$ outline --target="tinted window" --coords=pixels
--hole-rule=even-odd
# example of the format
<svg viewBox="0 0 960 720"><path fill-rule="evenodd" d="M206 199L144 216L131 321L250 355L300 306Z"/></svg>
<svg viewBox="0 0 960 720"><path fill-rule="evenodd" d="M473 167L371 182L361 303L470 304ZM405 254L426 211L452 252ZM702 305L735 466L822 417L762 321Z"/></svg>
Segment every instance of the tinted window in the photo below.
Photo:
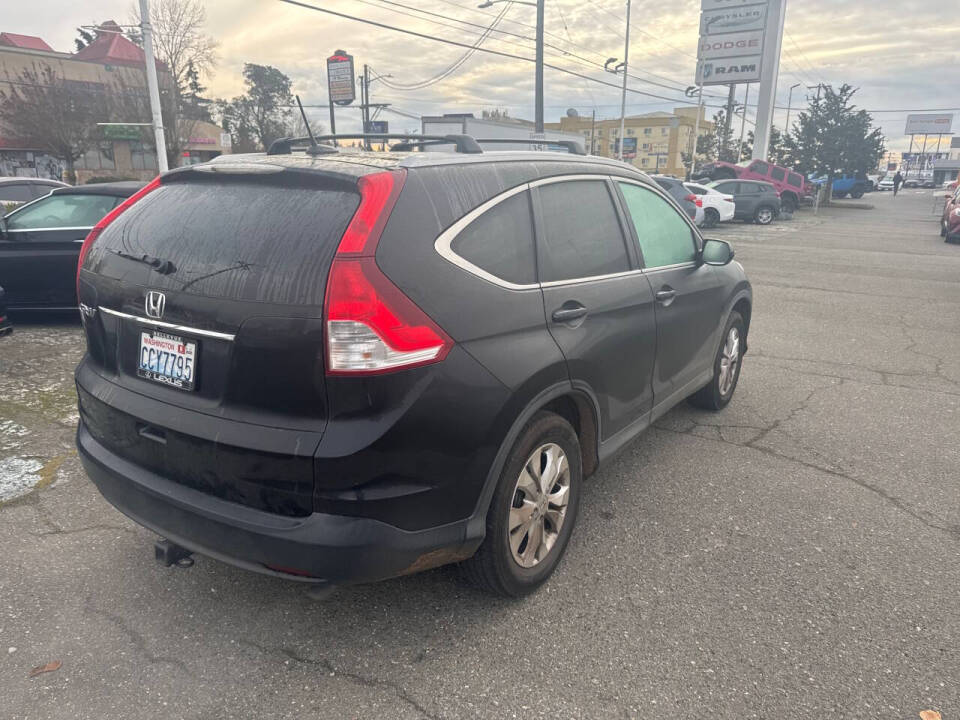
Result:
<svg viewBox="0 0 960 720"><path fill-rule="evenodd" d="M783 182L787 173L784 169L777 167L773 167L770 174L772 179L779 182Z"/></svg>
<svg viewBox="0 0 960 720"><path fill-rule="evenodd" d="M464 259L498 278L517 284L530 284L536 282L535 253L528 193L521 192L503 201L484 213L464 229L453 241L450 248Z"/></svg>
<svg viewBox="0 0 960 720"><path fill-rule="evenodd" d="M328 268L339 241L359 202L359 195L325 183L322 178L308 180L284 172L258 183L247 177L225 178L195 178L171 182L145 196L106 228L92 248L86 267L111 278L133 282L137 272L147 272L151 287L231 299L283 303L322 305ZM176 270L164 275L152 272L147 267L116 255L111 250L137 255L145 254L172 262Z"/></svg>
<svg viewBox="0 0 960 720"><path fill-rule="evenodd" d="M712 186L719 192L732 195L737 193L737 183L731 182L727 183L724 183Z"/></svg>
<svg viewBox="0 0 960 720"><path fill-rule="evenodd" d="M803 186L803 178L799 174L791 173L788 176L788 183L793 186L798 188Z"/></svg>
<svg viewBox="0 0 960 720"><path fill-rule="evenodd" d="M698 195L707 195L707 189L699 186L695 186L687 185L686 188L692 193Z"/></svg>
<svg viewBox="0 0 960 720"><path fill-rule="evenodd" d="M25 184L5 184L0 186L0 202L26 202L34 199L34 196L30 189L29 185Z"/></svg>
<svg viewBox="0 0 960 720"><path fill-rule="evenodd" d="M635 228L643 255L645 267L650 268L660 267L693 261L696 257L696 248L690 227L671 205L656 194L639 186L625 183L618 183L624 197L630 218Z"/></svg>
<svg viewBox="0 0 960 720"><path fill-rule="evenodd" d="M771 194L776 194L777 191L775 187L772 185L764 183L760 183L759 188L760 192L768 194L773 193Z"/></svg>
<svg viewBox="0 0 960 720"><path fill-rule="evenodd" d="M8 218L8 229L41 229L75 227L79 228L92 227L117 204L118 198L114 196L82 194L84 195L52 195L22 209Z"/></svg>
<svg viewBox="0 0 960 720"><path fill-rule="evenodd" d="M662 188L667 191L670 191L672 188L672 184L668 181L659 179L655 179L655 182Z"/></svg>
<svg viewBox="0 0 960 720"><path fill-rule="evenodd" d="M598 181L570 181L539 187L543 218L543 235L540 239L540 277L543 282L598 276L630 270L626 248L612 199L605 183Z"/></svg>
<svg viewBox="0 0 960 720"><path fill-rule="evenodd" d="M743 195L760 194L760 186L757 184L746 182L739 183L739 188L738 193Z"/></svg>
<svg viewBox="0 0 960 720"><path fill-rule="evenodd" d="M769 171L770 166L766 163L762 161L756 161L750 168L752 172L763 175L767 175Z"/></svg>

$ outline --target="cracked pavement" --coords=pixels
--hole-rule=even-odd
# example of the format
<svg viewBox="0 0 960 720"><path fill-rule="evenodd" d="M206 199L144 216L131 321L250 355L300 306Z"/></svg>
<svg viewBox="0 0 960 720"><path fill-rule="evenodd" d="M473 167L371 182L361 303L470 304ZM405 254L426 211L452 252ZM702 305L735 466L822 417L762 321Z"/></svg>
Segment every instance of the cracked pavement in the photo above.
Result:
<svg viewBox="0 0 960 720"><path fill-rule="evenodd" d="M82 350L79 326L71 318L21 319L13 336L0 341L0 716L6 719L407 718L915 718L925 708L954 718L960 710L960 250L941 241L930 191L872 194L873 211L829 209L764 228L734 223L711 232L732 241L754 284L756 307L740 385L733 403L719 415L679 406L589 481L568 555L547 587L524 601L495 600L460 584L450 567L374 585L342 589L323 602L309 599L300 585L251 574L199 556L193 568L161 568L152 561L153 536L112 509L84 477L73 449L75 414L71 372ZM56 671L28 679L30 669L56 659L64 664Z"/></svg>

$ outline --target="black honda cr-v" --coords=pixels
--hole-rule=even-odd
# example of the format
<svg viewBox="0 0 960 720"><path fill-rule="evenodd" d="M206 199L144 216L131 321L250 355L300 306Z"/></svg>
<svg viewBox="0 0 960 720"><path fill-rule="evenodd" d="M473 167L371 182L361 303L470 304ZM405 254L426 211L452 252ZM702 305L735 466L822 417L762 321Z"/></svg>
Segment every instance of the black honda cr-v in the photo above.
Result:
<svg viewBox="0 0 960 720"><path fill-rule="evenodd" d="M556 152L483 152L471 138L460 137L458 151L423 152L426 141L401 143L401 152L336 151L292 152L281 143L271 154L232 156L167 173L112 212L90 234L81 252L78 287L88 351L76 371L80 413L77 443L87 471L109 503L178 546L267 574L329 584L367 582L459 561L474 581L495 592L519 596L539 586L554 570L572 534L586 476L673 406L687 398L708 409L723 409L735 391L751 318L751 287L727 243L703 239L676 204L648 177L619 162Z"/></svg>

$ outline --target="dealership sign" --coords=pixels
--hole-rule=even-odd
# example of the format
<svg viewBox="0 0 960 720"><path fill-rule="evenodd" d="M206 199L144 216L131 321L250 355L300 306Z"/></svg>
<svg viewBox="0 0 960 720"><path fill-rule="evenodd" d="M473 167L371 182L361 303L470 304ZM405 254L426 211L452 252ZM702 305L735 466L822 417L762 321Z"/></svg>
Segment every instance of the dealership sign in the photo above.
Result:
<svg viewBox="0 0 960 720"><path fill-rule="evenodd" d="M701 37L698 55L701 60L708 60L752 54L761 52L763 45L763 31L752 31L715 36Z"/></svg>
<svg viewBox="0 0 960 720"><path fill-rule="evenodd" d="M912 114L907 116L905 135L914 135L927 134L931 135L952 134L952 130L953 114L948 113L944 114Z"/></svg>
<svg viewBox="0 0 960 720"><path fill-rule="evenodd" d="M760 81L761 71L761 58L757 55L750 56L737 56L712 60L700 61L696 82L700 85L712 85L738 83L755 82Z"/></svg>
<svg viewBox="0 0 960 720"><path fill-rule="evenodd" d="M768 0L701 0L701 16L696 81L698 85L715 85L757 82L761 77L763 53L767 27Z"/></svg>
<svg viewBox="0 0 960 720"><path fill-rule="evenodd" d="M328 88L330 101L339 105L348 105L356 99L355 88L355 78L353 57L342 50L337 50L333 55L327 58Z"/></svg>

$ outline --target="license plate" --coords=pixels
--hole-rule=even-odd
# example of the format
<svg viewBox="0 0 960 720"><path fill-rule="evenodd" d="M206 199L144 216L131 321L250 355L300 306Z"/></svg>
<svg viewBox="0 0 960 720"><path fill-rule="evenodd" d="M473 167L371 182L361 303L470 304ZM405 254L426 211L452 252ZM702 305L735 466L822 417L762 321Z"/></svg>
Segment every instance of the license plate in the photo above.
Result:
<svg viewBox="0 0 960 720"><path fill-rule="evenodd" d="M180 389L190 391L194 389L197 364L196 342L189 342L180 337L157 331L141 331L137 373L138 376L168 385Z"/></svg>

